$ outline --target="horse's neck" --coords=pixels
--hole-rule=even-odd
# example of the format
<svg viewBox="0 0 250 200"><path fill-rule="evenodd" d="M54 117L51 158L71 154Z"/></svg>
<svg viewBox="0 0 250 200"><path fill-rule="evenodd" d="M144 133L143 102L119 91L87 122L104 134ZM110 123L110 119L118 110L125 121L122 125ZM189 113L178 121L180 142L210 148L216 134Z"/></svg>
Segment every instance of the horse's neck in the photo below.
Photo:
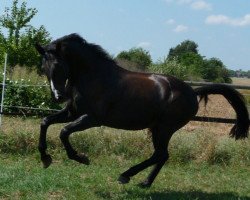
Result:
<svg viewBox="0 0 250 200"><path fill-rule="evenodd" d="M122 68L115 63L108 63L102 62L104 63L96 64L98 63L93 63L93 65L89 64L88 67L89 68L79 67L78 70L74 70L71 74L71 76L69 79L70 86L75 87L81 87L82 84L91 84L94 82L100 84L108 84L113 81L117 80L121 77L124 76L122 75L128 71L123 68Z"/></svg>
<svg viewBox="0 0 250 200"><path fill-rule="evenodd" d="M127 72L127 70L126 70L115 63L111 63L107 62L108 63L102 63L97 66L96 67L92 72L93 74L94 79L95 77L102 78L102 77L112 79L116 79L123 75L123 74Z"/></svg>

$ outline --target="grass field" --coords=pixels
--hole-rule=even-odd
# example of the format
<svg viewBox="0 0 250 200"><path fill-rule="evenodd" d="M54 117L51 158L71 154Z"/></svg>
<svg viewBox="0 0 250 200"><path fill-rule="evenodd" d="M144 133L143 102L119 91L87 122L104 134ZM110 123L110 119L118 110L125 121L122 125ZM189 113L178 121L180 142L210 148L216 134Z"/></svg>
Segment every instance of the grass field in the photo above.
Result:
<svg viewBox="0 0 250 200"><path fill-rule="evenodd" d="M148 171L144 172L133 178L129 184L125 185L118 184L116 180L119 174L129 166L139 161L137 159L123 160L121 161L119 156L106 156L93 159L91 165L86 167L78 164L72 161L64 160L58 160L49 168L45 170L41 168L37 155L22 156L7 158L1 155L0 168L0 195L1 199L87 199L91 200L98 199L195 199L218 199L222 200L237 199L250 199L249 184L249 167L234 167L191 163L183 165L178 165L171 163L164 167L154 185L149 189L142 189L136 184L143 179Z"/></svg>
<svg viewBox="0 0 250 200"><path fill-rule="evenodd" d="M91 160L91 165L87 166L79 164L68 159L58 137L62 125L55 125L50 128L48 134L48 151L52 154L53 164L47 169L43 169L39 159L39 155L36 149L39 130L39 119L5 118L0 135L0 199L117 199L231 199L250 199L250 140L236 141L228 138L226 134L210 132L211 126L207 125L201 127L195 123L188 126L196 126L195 130L186 127L175 134L170 143L170 160L163 168L151 189L142 189L136 185L146 177L150 169L144 171L136 176L126 185L121 185L116 181L120 173L126 170L131 166L149 157L152 151L150 135L145 131L134 132L111 129L104 127L91 129L85 132L72 135L71 141L75 148L88 154Z"/></svg>

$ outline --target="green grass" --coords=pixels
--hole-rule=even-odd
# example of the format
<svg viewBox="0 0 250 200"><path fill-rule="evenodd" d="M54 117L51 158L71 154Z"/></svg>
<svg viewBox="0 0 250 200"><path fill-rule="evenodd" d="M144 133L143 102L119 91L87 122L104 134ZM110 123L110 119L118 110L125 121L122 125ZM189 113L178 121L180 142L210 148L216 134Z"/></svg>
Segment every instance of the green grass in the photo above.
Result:
<svg viewBox="0 0 250 200"><path fill-rule="evenodd" d="M249 168L243 167L239 169L236 167L223 167L215 165L211 166L206 164L194 164L178 165L171 163L165 166L150 189L140 189L137 185L146 175L148 170L134 177L128 185L119 185L116 180L119 174L125 170L131 165L138 162L138 159L122 160L116 156L104 157L92 160L92 164L87 166L59 158L64 155L54 155L56 158L53 164L47 169L42 169L37 153L33 155L16 157L5 157L1 154L0 169L0 197L3 199L100 199L226 199L250 199L250 195Z"/></svg>
<svg viewBox="0 0 250 200"><path fill-rule="evenodd" d="M147 131L123 131L104 127L91 129L80 133L76 133L71 136L72 145L81 152L87 152L91 161L91 165L87 166L79 164L68 159L59 138L59 132L63 125L56 125L49 128L47 140L48 144L48 152L53 156L53 164L47 169L43 169L37 149L39 133L39 119L25 119L4 117L2 129L0 133L0 199L108 199L206 199L250 199L250 140L236 141L225 136L217 136L203 130L197 130L190 132L182 130L175 134L171 140L169 148L170 158L167 164L165 165L150 189L142 189L136 185L148 175L150 168L132 178L131 182L126 185L121 185L116 181L119 175L133 165L148 158L152 152L151 138Z"/></svg>

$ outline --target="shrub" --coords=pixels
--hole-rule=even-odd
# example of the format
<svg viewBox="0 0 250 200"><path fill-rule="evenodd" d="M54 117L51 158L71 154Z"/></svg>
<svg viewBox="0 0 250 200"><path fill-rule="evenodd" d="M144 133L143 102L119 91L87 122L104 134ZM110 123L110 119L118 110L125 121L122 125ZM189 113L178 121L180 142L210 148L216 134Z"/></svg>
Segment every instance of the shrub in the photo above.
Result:
<svg viewBox="0 0 250 200"><path fill-rule="evenodd" d="M163 62L161 62L157 64L152 65L149 67L149 71L156 73L164 74L167 75L171 75L183 80L200 80L201 78L188 67L178 62L178 61L174 59L172 60L167 60Z"/></svg>
<svg viewBox="0 0 250 200"><path fill-rule="evenodd" d="M51 100L50 92L49 87L47 87L45 82L44 84L45 86L39 86L41 87L33 86L26 86L31 84L30 80L26 81L23 80L19 81L12 81L8 79L7 78L6 83L4 102L4 112L7 113L13 113L27 115L42 115L49 111L44 111L41 109L60 109L59 105L54 103ZM38 110L36 109L27 109L25 108L21 109L16 107L25 107L38 108ZM2 92L2 88L1 87L0 92Z"/></svg>
<svg viewBox="0 0 250 200"><path fill-rule="evenodd" d="M152 62L151 56L148 51L147 51L142 48L133 48L128 51L123 51L118 54L116 58L116 59L121 60L129 61L132 65L136 67L137 70L141 71L145 71L147 68Z"/></svg>

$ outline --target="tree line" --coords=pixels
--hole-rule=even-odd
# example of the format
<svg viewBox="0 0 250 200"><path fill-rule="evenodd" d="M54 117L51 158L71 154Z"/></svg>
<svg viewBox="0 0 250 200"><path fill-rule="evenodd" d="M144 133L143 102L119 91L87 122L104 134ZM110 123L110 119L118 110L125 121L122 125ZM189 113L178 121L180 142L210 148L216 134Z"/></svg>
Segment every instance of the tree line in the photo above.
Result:
<svg viewBox="0 0 250 200"><path fill-rule="evenodd" d="M161 73L175 76L184 80L193 80L206 81L232 83L230 76L235 75L232 70L228 70L222 61L217 58L212 58L208 59L199 53L198 48L198 44L190 40L185 40L176 46L170 49L165 59L154 63L149 52L142 48L132 48L127 51L123 51L113 58L124 68L136 71L141 71ZM20 6L18 0L13 0L12 7L10 8L6 8L4 14L0 18L0 62L3 62L3 53L8 52L8 62L11 70L16 66L23 66L28 68L39 67L40 65L40 58L34 47L34 43L38 42L42 44L47 44L52 40L49 33L44 26L36 28L31 25L30 21L34 18L38 11L36 8L28 8L26 2L23 2ZM6 30L7 34L3 34L2 30Z"/></svg>

